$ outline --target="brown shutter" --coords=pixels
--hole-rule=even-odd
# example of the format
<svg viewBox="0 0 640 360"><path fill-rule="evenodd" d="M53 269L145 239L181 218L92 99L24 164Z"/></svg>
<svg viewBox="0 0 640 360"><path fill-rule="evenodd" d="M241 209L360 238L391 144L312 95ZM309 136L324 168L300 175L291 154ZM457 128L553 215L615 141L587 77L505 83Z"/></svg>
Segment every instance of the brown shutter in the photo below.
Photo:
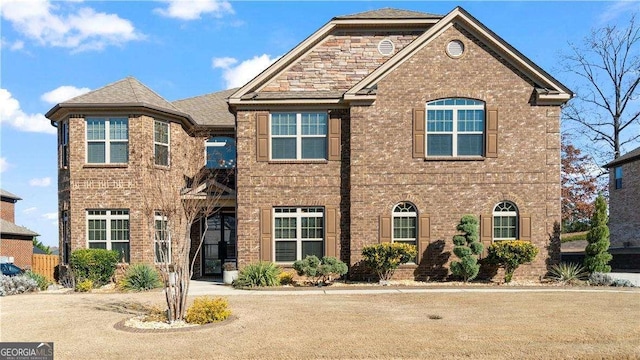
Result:
<svg viewBox="0 0 640 360"><path fill-rule="evenodd" d="M482 244L484 248L483 252L481 256L483 258L487 256L488 252L488 247L491 245L493 236L493 216L490 214L482 214L481 217L480 239Z"/></svg>
<svg viewBox="0 0 640 360"><path fill-rule="evenodd" d="M337 230L339 221L337 213L337 209L332 207L328 207L324 209L326 210L325 217L326 221L325 234L325 255L328 256L336 257L337 251L338 240L337 236L338 232Z"/></svg>
<svg viewBox="0 0 640 360"><path fill-rule="evenodd" d="M380 216L379 221L379 242L382 243L387 242L391 242L391 216Z"/></svg>
<svg viewBox="0 0 640 360"><path fill-rule="evenodd" d="M495 108L487 108L486 134L486 145L485 156L488 158L497 158L498 154L498 110Z"/></svg>
<svg viewBox="0 0 640 360"><path fill-rule="evenodd" d="M272 215L271 208L261 208L260 211L260 259L263 261L272 261L272 238L271 234L272 220Z"/></svg>
<svg viewBox="0 0 640 360"><path fill-rule="evenodd" d="M269 118L268 114L264 113L258 113L256 120L256 153L257 157L256 161L261 162L265 162L269 160Z"/></svg>
<svg viewBox="0 0 640 360"><path fill-rule="evenodd" d="M329 118L328 135L328 161L341 161L341 118Z"/></svg>
<svg viewBox="0 0 640 360"><path fill-rule="evenodd" d="M418 253L416 261L419 264L422 259L422 255L426 250L429 245L430 241L430 218L428 214L424 214L419 217L419 222L418 229L419 233L418 240L418 245L417 247Z"/></svg>
<svg viewBox="0 0 640 360"><path fill-rule="evenodd" d="M531 216L529 215L520 215L519 220L519 240L527 241L531 241Z"/></svg>
<svg viewBox="0 0 640 360"><path fill-rule="evenodd" d="M424 108L417 108L413 110L413 158L424 158L426 154L425 149L425 127L426 121Z"/></svg>

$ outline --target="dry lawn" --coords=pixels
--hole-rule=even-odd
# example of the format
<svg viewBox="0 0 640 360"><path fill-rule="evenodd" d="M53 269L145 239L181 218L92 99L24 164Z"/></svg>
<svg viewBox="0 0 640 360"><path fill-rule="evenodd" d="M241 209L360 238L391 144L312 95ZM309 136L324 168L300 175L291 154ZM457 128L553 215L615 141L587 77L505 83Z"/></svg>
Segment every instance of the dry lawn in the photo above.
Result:
<svg viewBox="0 0 640 360"><path fill-rule="evenodd" d="M0 298L0 341L54 341L55 359L208 359L231 358L280 359L331 358L503 359L640 359L640 291L620 292L580 292L436 293L357 295L279 295L229 296L229 301L236 319L219 325L186 332L162 333L130 333L114 329L114 324L133 315L123 313L123 304L162 304L163 298L160 292L137 294L31 294Z"/></svg>

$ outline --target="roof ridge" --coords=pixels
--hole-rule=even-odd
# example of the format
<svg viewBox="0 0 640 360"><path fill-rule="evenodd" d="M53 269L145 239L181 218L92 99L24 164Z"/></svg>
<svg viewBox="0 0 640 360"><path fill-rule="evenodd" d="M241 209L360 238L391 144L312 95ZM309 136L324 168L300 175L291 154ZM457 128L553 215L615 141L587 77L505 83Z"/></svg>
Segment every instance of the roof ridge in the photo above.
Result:
<svg viewBox="0 0 640 360"><path fill-rule="evenodd" d="M127 83L131 89L132 92L135 98L136 102L141 102L139 99L139 97L135 89L132 84L132 80L138 80L130 76L128 76L124 79L128 82Z"/></svg>

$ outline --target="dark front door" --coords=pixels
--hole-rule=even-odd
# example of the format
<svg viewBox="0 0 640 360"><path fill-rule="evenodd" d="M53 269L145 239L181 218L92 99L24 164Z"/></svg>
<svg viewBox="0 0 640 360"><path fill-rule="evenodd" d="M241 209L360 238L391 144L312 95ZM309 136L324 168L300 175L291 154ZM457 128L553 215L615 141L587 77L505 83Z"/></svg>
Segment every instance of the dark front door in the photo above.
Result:
<svg viewBox="0 0 640 360"><path fill-rule="evenodd" d="M236 262L236 227L235 214L223 212L213 215L207 219L207 226L203 246L203 263L204 267L203 275L222 275L222 265L226 262Z"/></svg>

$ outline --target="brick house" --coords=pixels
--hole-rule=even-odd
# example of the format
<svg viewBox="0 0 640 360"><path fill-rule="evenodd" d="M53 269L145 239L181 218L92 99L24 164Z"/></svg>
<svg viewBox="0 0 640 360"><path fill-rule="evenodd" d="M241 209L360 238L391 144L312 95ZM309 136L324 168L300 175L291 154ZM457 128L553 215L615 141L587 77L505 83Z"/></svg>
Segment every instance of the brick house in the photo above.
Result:
<svg viewBox="0 0 640 360"><path fill-rule="evenodd" d="M33 245L33 239L40 234L21 226L15 224L15 203L21 198L3 189L0 189L0 256L5 257L13 257L15 265L23 269L31 269L32 265Z"/></svg>
<svg viewBox="0 0 640 360"><path fill-rule="evenodd" d="M463 214L474 214L481 219L481 239L484 244L507 239L529 240L542 251L535 262L518 270L522 276L537 278L545 273L547 264L559 260L559 241L550 241L554 222L560 221L560 149L559 120L560 106L571 98L572 92L462 9L457 7L445 16L403 10L385 9L334 18L243 87L170 103L131 77L57 105L46 115L59 130L59 182L62 256L74 248L103 247L122 250L125 262L154 261L154 236L142 225L156 215L139 207L148 186L136 154L162 155L154 171L175 171L181 147L194 143L200 149L190 154L208 168L233 168L234 180L220 185L228 190L228 200L216 217L204 219L192 231L195 239L206 229L204 250L198 256L196 275L218 274L222 262L231 260L242 266L262 259L286 265L309 254L338 256L350 266L351 274L358 275L362 248L369 244L394 241L414 244L420 251L415 263L402 266L397 277L431 279L445 277L456 226ZM158 136L158 128L169 129L169 136ZM223 161L205 161L216 152Z"/></svg>
<svg viewBox="0 0 640 360"><path fill-rule="evenodd" d="M611 245L610 249L627 248L640 248L640 214L637 210L637 205L640 201L640 146L605 165L609 170L609 224Z"/></svg>

